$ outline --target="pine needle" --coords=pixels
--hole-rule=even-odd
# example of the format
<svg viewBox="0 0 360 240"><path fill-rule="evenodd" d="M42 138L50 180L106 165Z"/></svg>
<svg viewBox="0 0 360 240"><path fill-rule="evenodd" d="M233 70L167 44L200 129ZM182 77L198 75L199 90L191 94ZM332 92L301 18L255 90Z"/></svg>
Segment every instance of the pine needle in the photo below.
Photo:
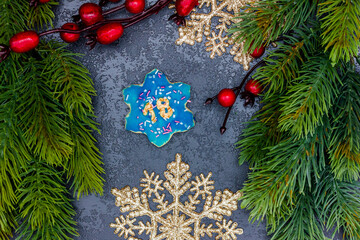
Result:
<svg viewBox="0 0 360 240"><path fill-rule="evenodd" d="M87 195L90 193L99 193L101 196L103 192L103 184L104 180L101 176L104 172L103 168L101 167L102 163L99 155L100 153L98 149L95 144L97 142L91 134L94 128L94 124L90 126L83 122L79 119L75 118L74 120L69 120L70 128L71 135L75 142L74 151L66 167L68 178L73 178L71 187L74 189L74 195L77 194L77 198L79 198L83 195Z"/></svg>
<svg viewBox="0 0 360 240"><path fill-rule="evenodd" d="M334 65L340 60L343 60L349 62L352 57L357 55L360 45L360 1L342 0L329 0L319 4L319 11L318 15L320 18L322 31L323 46L325 46L325 51L330 51L330 58Z"/></svg>
<svg viewBox="0 0 360 240"><path fill-rule="evenodd" d="M61 174L55 169L44 162L37 160L32 160L29 164L27 172L23 174L23 180L19 187L19 214L18 219L23 221L17 231L19 235L16 239L27 240L34 240L32 239L43 240L55 239L64 240L70 240L74 236L79 236L75 228L76 222L71 218L75 215L75 211L72 206L68 197L68 192L61 178Z"/></svg>
<svg viewBox="0 0 360 240"><path fill-rule="evenodd" d="M1 25L0 34L0 44L8 44L9 39L16 33L20 32L27 28L26 21L25 17L29 15L28 5L28 1L24 0L2 0L0 3L0 27Z"/></svg>
<svg viewBox="0 0 360 240"><path fill-rule="evenodd" d="M38 4L36 8L32 7L29 10L29 12L27 16L27 26L32 29L34 29L40 30L49 27L53 28L53 20L55 17L55 15L52 9L53 7L58 5L59 3L53 0L52 0L47 3L42 4Z"/></svg>
<svg viewBox="0 0 360 240"><path fill-rule="evenodd" d="M348 72L343 76L343 85L340 90L340 95L335 104L331 112L332 121L331 136L329 144L330 164L333 172L337 179L347 181L357 181L360 177L360 78L359 74L352 70L350 66L347 65Z"/></svg>
<svg viewBox="0 0 360 240"><path fill-rule="evenodd" d="M72 153L73 142L70 136L68 123L63 119L66 115L61 106L53 97L52 92L48 83L48 79L42 77L40 73L42 72L44 62L32 58L24 64L24 70L22 74L22 80L18 91L19 95L19 103L17 109L17 114L19 117L19 124L23 131L27 144L36 156L50 164L61 165L65 165L67 160Z"/></svg>
<svg viewBox="0 0 360 240"><path fill-rule="evenodd" d="M72 179L72 187L77 198L90 193L97 193L102 194L102 190L104 180L101 176L104 172L98 148L95 146L96 140L91 134L95 131L100 132L94 120L92 101L91 97L96 94L93 84L88 71L81 63L75 59L81 55L72 53L64 48L65 45L53 42L50 42L43 46L40 53L47 63L43 71L43 76L52 80L49 82L54 90L54 95L63 105L65 110L68 115L67 122L70 128L69 131L74 144L72 153L65 167L68 175L68 179Z"/></svg>
<svg viewBox="0 0 360 240"><path fill-rule="evenodd" d="M15 113L17 102L17 93L16 89L18 85L19 71L17 70L18 64L10 57L8 61L1 63L0 66L4 70L0 72L0 137L0 177L0 225L1 239L7 239L7 236L12 236L12 229L17 226L14 216L14 212L17 202L16 190L21 180L21 173L26 165L26 161L31 158L24 140L21 136L21 132L17 125L17 117Z"/></svg>
<svg viewBox="0 0 360 240"><path fill-rule="evenodd" d="M318 212L315 205L313 197L310 192L304 195L301 195L297 201L296 206L290 216L280 223L273 235L271 239L274 240L288 240L292 239L301 240L322 240L326 239L322 230L323 228L322 224L317 220Z"/></svg>
<svg viewBox="0 0 360 240"><path fill-rule="evenodd" d="M282 113L279 120L279 126L282 131L289 131L296 136L300 138L314 134L315 128L321 124L322 118L328 114L330 109L334 102L339 91L338 87L340 79L335 68L333 68L327 56L310 57L303 65L301 71L299 71L299 77L294 80L299 83L289 87L287 96L282 97L281 101L282 109L281 108Z"/></svg>
<svg viewBox="0 0 360 240"><path fill-rule="evenodd" d="M90 193L103 193L103 178L99 175L104 172L99 151L95 145L96 140L92 135L93 131L98 131L94 118L91 97L95 95L95 90L88 71L77 59L78 55L65 50L65 45L53 42L46 44L41 44L32 52L20 54L13 54L5 61L0 64L0 152L0 239L9 239L16 227L18 238L24 240L43 239L70 239L78 235L75 228L76 223L73 219L75 212L68 197L68 191L65 187L62 177L66 177L79 196ZM27 0L12 1L4 0L0 2L0 43L8 44L9 39L16 33L29 29L38 29L51 26L54 14L51 8L59 3L54 1L39 5L35 8L30 8ZM22 223L17 228L17 222Z"/></svg>
<svg viewBox="0 0 360 240"><path fill-rule="evenodd" d="M238 23L233 26L228 32L234 34L235 40L240 42L245 41L244 52L251 51L265 43L267 44L281 36L296 28L303 26L310 16L316 13L316 2L307 0L281 0L279 1L266 0L257 2L250 6L248 6L239 13L236 18Z"/></svg>
<svg viewBox="0 0 360 240"><path fill-rule="evenodd" d="M344 181L337 180L332 174L330 169L328 168L322 175L315 192L314 191L314 196L316 196L316 206L321 212L320 218L322 222L324 222L328 231L333 230L334 226L333 237L337 231L344 230L344 239L352 240L356 240L360 239L360 184L356 182L351 183Z"/></svg>

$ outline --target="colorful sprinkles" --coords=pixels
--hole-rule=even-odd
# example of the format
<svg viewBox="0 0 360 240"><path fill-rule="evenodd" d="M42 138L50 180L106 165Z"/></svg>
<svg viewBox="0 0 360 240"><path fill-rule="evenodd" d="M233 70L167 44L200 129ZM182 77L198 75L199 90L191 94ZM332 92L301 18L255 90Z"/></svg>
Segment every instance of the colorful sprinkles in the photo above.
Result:
<svg viewBox="0 0 360 240"><path fill-rule="evenodd" d="M124 102L130 106L130 112L126 117L126 129L132 132L146 134L148 137L149 141L158 147L165 145L171 138L174 133L179 132L184 132L195 126L193 114L185 105L190 101L190 85L185 84L180 82L176 83L169 82L165 75L157 69L155 69L147 74L142 85L133 85L123 90ZM168 118L161 117L159 109L157 107L157 102L159 98L166 98L173 111L172 115ZM143 115L143 109L147 103L151 104L157 121L153 123L151 121L151 114Z"/></svg>

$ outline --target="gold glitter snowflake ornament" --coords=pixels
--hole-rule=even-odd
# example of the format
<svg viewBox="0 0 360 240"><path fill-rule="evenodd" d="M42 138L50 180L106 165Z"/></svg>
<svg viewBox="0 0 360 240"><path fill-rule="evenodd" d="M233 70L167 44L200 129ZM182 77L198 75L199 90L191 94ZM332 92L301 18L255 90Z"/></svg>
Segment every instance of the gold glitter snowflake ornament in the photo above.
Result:
<svg viewBox="0 0 360 240"><path fill-rule="evenodd" d="M226 52L226 48L233 45L229 53L234 56L234 61L242 64L245 70L249 70L249 65L253 58L248 54L243 53L243 42L236 43L226 35L228 28L239 19L234 19L234 13L239 13L241 8L248 4L253 3L260 0L199 0L199 6L195 9L200 9L205 6L211 8L209 13L202 13L192 12L190 15L190 19L186 20L186 27L179 27L179 38L174 42L178 45L186 44L193 45L197 42L202 42L204 34L207 40L205 43L206 51L210 52L210 58L214 58L216 55L220 56ZM212 30L211 26L213 18L219 18L215 28L217 30Z"/></svg>
<svg viewBox="0 0 360 240"><path fill-rule="evenodd" d="M165 181L159 179L159 175L153 173L149 175L146 169L144 172L145 178L141 179L142 192L140 193L138 189L127 186L119 190L116 188L112 189L112 193L116 198L115 204L119 207L122 213L128 212L127 217L121 216L115 219L116 223L111 223L110 227L115 229L114 233L121 237L131 240L137 240L136 233L140 235L144 234L149 236L149 239L154 240L166 239L173 240L196 240L207 235L216 239L237 239L237 235L241 235L244 231L236 225L238 224L230 220L226 220L223 216L231 216L232 212L238 209L237 201L242 194L239 192L233 193L227 189L222 192L217 190L214 197L211 191L214 189L214 181L210 180L212 173L210 172L206 177L202 174L195 177L195 181L189 181L192 175L189 171L189 165L183 162L180 154L176 154L175 161L168 164L167 169L164 173ZM201 222L205 218L215 221L215 225L211 224L207 225ZM150 219L147 222L137 221L136 217L146 217ZM172 199L171 203L165 199L166 195L165 190L171 195ZM150 199L157 207L156 212L150 208ZM184 203L181 202L180 197L182 199L188 195ZM200 204L202 207L201 211L198 209Z"/></svg>

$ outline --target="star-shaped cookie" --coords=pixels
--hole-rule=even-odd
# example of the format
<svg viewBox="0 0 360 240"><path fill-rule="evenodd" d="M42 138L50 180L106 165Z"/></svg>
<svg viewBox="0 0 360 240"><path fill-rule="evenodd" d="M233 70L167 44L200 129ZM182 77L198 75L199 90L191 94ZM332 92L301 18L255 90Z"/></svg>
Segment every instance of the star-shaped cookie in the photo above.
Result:
<svg viewBox="0 0 360 240"><path fill-rule="evenodd" d="M123 90L124 102L130 107L130 111L126 118L125 129L133 132L146 134L150 142L159 147L164 146L171 138L174 133L187 131L195 125L193 114L186 106L190 96L190 85L181 82L171 83L161 71L155 69L147 74L142 85L133 85Z"/></svg>

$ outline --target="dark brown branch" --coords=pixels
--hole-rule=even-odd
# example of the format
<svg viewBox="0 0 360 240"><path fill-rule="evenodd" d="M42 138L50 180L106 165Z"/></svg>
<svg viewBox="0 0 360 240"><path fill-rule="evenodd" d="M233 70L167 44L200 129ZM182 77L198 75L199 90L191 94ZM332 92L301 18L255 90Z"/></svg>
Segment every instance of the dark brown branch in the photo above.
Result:
<svg viewBox="0 0 360 240"><path fill-rule="evenodd" d="M110 9L106 11L104 11L102 15L104 16L110 14L111 14L120 10L124 8L125 8L125 4L122 4L118 6Z"/></svg>
<svg viewBox="0 0 360 240"><path fill-rule="evenodd" d="M56 33L64 32L68 33L79 34L83 32L90 31L94 30L108 23L116 22L119 23L125 23L131 20L130 18L126 18L122 19L119 19L103 20L96 23L87 27L77 30L71 30L58 28L49 30L41 33L39 35L40 37L51 34Z"/></svg>
<svg viewBox="0 0 360 240"><path fill-rule="evenodd" d="M141 13L138 14L132 17L131 21L126 25L123 27L125 28L129 27L146 18L154 14L156 14L162 9L168 5L173 0L159 0L159 1L149 8Z"/></svg>
<svg viewBox="0 0 360 240"><path fill-rule="evenodd" d="M250 69L251 70L247 73L238 87L234 88L237 91L235 92L236 98L237 98L241 91L241 90L247 79L254 70L265 63L265 62L266 61L262 60L260 61ZM226 129L226 124L230 113L232 108L232 106L230 106L227 111L225 118L222 125L220 129L220 133L223 134L225 133Z"/></svg>
<svg viewBox="0 0 360 240"><path fill-rule="evenodd" d="M108 11L103 12L102 15L103 16L110 15L108 14L114 13L124 8L125 8L125 4L121 4L121 5L115 7L107 10ZM74 22L78 24L78 25L82 25L81 19L80 15L75 15L71 18L73 18ZM103 6L100 1L99 6Z"/></svg>
<svg viewBox="0 0 360 240"><path fill-rule="evenodd" d="M86 31L91 31L96 29L108 23L128 23L123 27L125 28L129 27L142 20L154 14L156 14L163 8L168 5L171 1L172 0L158 0L155 4L147 9L141 13L140 13L128 18L103 20L96 23L90 26L83 28L79 30L72 30L57 28L58 29L53 29L43 32L39 34L40 37L43 36L55 33L64 32L68 33L79 34ZM121 4L119 7L120 8Z"/></svg>
<svg viewBox="0 0 360 240"><path fill-rule="evenodd" d="M99 2L99 6L103 6L110 2L109 0L100 0ZM114 1L110 1L113 2L114 4Z"/></svg>

